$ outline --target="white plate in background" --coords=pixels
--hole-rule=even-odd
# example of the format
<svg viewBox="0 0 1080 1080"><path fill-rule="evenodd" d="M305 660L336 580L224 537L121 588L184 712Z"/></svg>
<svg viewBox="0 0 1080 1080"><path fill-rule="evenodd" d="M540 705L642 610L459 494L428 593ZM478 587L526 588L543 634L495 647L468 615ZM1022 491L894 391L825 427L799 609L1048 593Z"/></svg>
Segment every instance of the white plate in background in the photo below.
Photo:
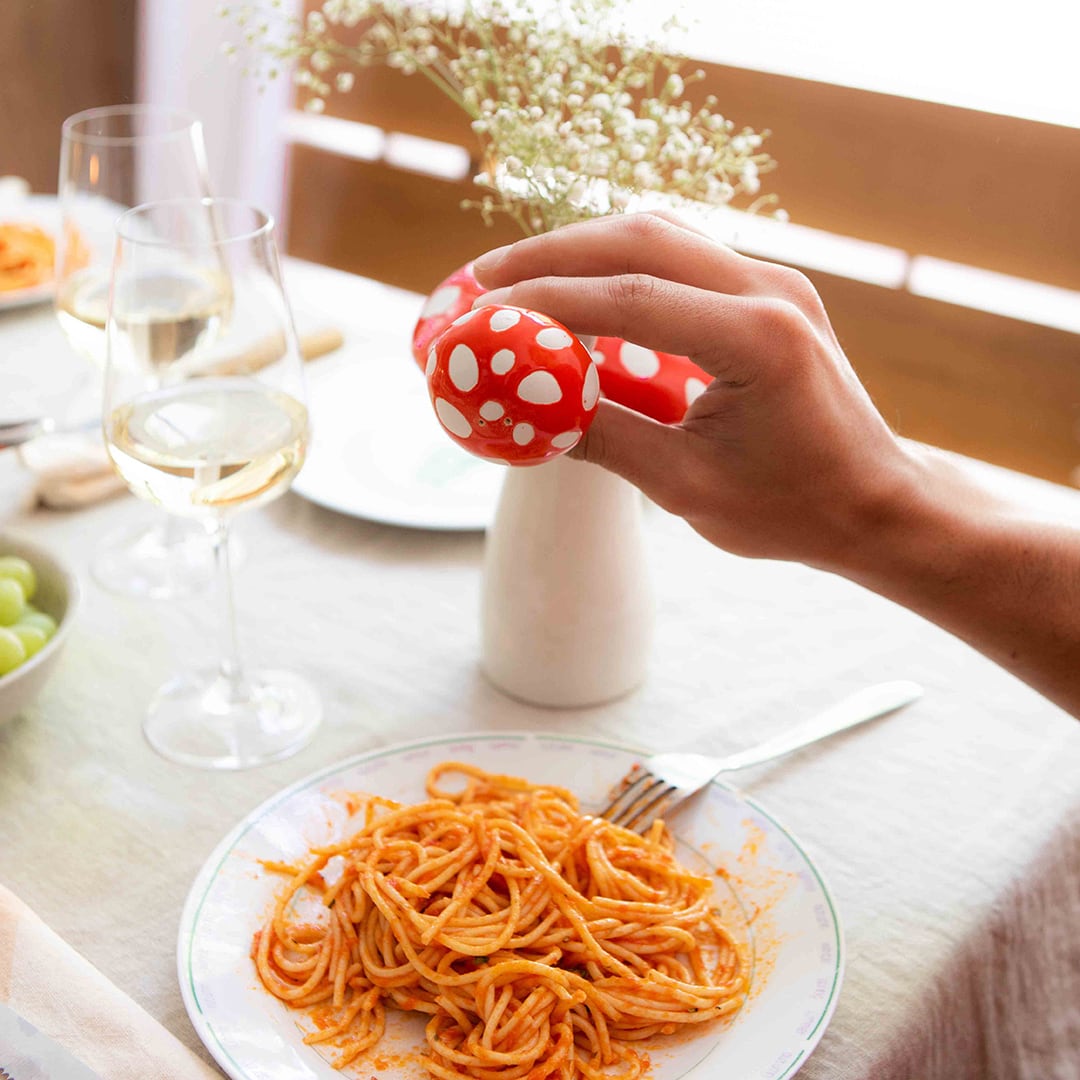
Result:
<svg viewBox="0 0 1080 1080"><path fill-rule="evenodd" d="M393 355L385 347L366 354L360 346L313 362L307 368L310 411L313 433L307 460L292 489L308 500L340 513L385 523L431 530L483 530L492 522L505 468L482 460L461 449L443 433L431 407L424 377L410 355Z"/></svg>

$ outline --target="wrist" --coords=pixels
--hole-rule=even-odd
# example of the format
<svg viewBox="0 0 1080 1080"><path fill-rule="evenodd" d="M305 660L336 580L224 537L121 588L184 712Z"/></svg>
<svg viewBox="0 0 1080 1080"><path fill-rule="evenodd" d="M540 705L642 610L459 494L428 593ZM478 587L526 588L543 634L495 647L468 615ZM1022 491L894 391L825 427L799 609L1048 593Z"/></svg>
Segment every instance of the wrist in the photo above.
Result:
<svg viewBox="0 0 1080 1080"><path fill-rule="evenodd" d="M989 520L998 501L973 484L951 457L939 450L906 440L898 441L898 452L886 467L879 469L872 483L853 502L840 535L845 538L830 555L828 562L819 566L902 602L910 585L918 581L920 588L949 588L951 583L959 587L981 524Z"/></svg>

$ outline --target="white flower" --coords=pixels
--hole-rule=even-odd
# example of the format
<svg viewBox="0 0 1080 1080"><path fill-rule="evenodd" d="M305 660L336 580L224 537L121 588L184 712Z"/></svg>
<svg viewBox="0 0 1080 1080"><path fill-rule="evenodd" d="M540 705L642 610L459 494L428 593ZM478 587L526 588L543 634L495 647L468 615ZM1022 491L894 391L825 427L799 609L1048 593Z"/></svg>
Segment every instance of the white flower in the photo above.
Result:
<svg viewBox="0 0 1080 1080"><path fill-rule="evenodd" d="M762 136L723 117L715 95L702 95L693 105L686 97L687 86L702 77L653 41L628 42L624 30L629 0L566 0L538 5L529 0L378 0L325 0L307 15L290 18L283 46L258 19L255 2L224 5L222 11L257 48L262 40L273 69L295 60L297 85L307 91L308 109L321 112L327 94L353 90L355 68L379 63L409 74L422 70L467 116L479 145L478 159L501 164L494 172L482 168L473 179L484 194L470 203L489 221L495 212L509 212L527 232L630 207L635 193L669 191L718 205L740 194L755 196L772 161L761 149ZM267 0L286 19L287 4ZM757 200L752 208L773 207L771 200ZM341 26L358 28L347 36L339 36Z"/></svg>
<svg viewBox="0 0 1080 1080"><path fill-rule="evenodd" d="M641 187L648 190L654 190L658 184L658 175L652 163L646 161L642 161L635 165L632 176L635 182Z"/></svg>
<svg viewBox="0 0 1080 1080"><path fill-rule="evenodd" d="M740 175L740 183L743 190L752 195L757 194L760 189L760 182L758 174L759 170L757 164L752 160L744 162Z"/></svg>
<svg viewBox="0 0 1080 1080"><path fill-rule="evenodd" d="M735 189L730 183L720 180L714 176L707 176L706 181L706 198L708 202L715 204L726 204L734 197Z"/></svg>

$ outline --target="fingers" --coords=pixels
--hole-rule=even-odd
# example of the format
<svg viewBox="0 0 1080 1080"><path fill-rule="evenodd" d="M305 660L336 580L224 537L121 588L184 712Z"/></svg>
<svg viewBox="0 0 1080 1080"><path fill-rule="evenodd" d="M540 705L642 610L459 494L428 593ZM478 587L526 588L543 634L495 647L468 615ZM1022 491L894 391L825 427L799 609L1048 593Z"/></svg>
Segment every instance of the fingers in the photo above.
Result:
<svg viewBox="0 0 1080 1080"><path fill-rule="evenodd" d="M673 467L672 463L685 460L687 433L677 426L665 425L603 398L587 433L570 453L571 457L598 465L618 474L639 488L654 502L673 513L684 513L693 505L693 495L685 478L685 470Z"/></svg>
<svg viewBox="0 0 1080 1080"><path fill-rule="evenodd" d="M501 288L525 279L548 276L597 277L639 273L705 290L740 295L776 294L781 267L743 256L669 215L651 212L604 217L568 226L484 254L474 261L474 271L480 283L489 289Z"/></svg>
<svg viewBox="0 0 1080 1080"><path fill-rule="evenodd" d="M506 304L544 312L580 335L612 336L636 343L644 347L688 357L716 378L733 385L746 385L775 359L792 354L808 330L798 309L780 300L720 294L642 274L625 274L614 277L544 277L532 279L484 295L477 304Z"/></svg>

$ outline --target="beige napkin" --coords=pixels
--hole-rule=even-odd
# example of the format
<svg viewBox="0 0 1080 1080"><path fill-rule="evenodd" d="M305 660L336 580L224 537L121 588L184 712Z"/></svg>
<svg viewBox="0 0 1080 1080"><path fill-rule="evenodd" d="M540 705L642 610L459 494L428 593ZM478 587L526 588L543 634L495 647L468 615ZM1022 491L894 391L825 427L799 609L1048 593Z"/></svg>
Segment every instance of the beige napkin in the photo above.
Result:
<svg viewBox="0 0 1080 1080"><path fill-rule="evenodd" d="M221 1074L200 1060L178 1040L59 937L18 898L0 884L0 1000L106 1080L221 1080Z"/></svg>
<svg viewBox="0 0 1080 1080"><path fill-rule="evenodd" d="M24 445L18 451L22 464L36 478L29 500L34 505L54 509L74 509L95 504L128 490L126 484L114 471L98 436L88 433L84 435L47 436ZM252 373L281 355L280 341L268 339L248 352L220 367L220 374ZM313 360L337 349L343 344L343 335L337 330L328 328L301 335L298 343L304 360Z"/></svg>

